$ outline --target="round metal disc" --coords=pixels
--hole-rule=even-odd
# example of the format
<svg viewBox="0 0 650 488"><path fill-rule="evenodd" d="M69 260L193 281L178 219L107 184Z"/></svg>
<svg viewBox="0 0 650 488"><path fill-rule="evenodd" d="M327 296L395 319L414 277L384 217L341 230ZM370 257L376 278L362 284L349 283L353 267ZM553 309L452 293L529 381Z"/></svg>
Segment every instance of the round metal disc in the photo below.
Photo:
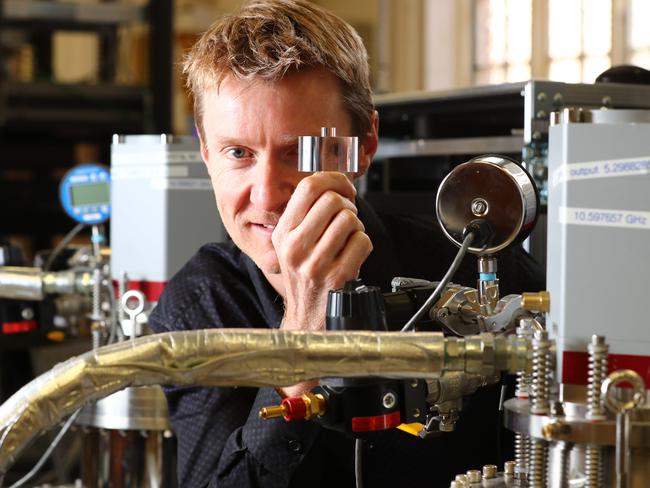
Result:
<svg viewBox="0 0 650 488"><path fill-rule="evenodd" d="M462 245L464 228L473 220L484 219L490 224L494 232L493 240L484 248L470 246L469 251L476 254L492 254L526 238L534 226L537 218L539 203L537 190L531 177L518 163L502 156L480 156L454 168L445 178L439 187L436 200L436 211L439 222L447 237L458 246Z"/></svg>

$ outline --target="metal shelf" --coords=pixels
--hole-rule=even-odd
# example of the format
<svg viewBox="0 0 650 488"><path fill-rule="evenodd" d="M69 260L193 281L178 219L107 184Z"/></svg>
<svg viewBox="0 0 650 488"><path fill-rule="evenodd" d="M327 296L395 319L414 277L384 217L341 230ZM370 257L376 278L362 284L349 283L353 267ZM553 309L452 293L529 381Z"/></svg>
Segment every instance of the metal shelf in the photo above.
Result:
<svg viewBox="0 0 650 488"><path fill-rule="evenodd" d="M60 22L84 25L85 24L108 25L142 21L146 20L146 9L140 6L118 3L81 4L66 2L58 2L38 0L5 0L1 2L2 9L1 14L4 21L14 22L42 22L53 23Z"/></svg>
<svg viewBox="0 0 650 488"><path fill-rule="evenodd" d="M111 133L117 131L132 132L145 131L147 118L149 119L147 103L148 92L142 87L107 84L91 85L71 85L42 82L32 83L8 83L0 83L1 99L0 127L6 132L14 133L29 130L35 130L53 135L65 130L72 130L79 135L86 135L98 132L103 133Z"/></svg>
<svg viewBox="0 0 650 488"><path fill-rule="evenodd" d="M523 136L499 136L495 137L478 137L443 139L419 139L404 141L392 141L383 139L375 156L377 160L393 158L424 156L469 155L488 153L521 153L523 145Z"/></svg>

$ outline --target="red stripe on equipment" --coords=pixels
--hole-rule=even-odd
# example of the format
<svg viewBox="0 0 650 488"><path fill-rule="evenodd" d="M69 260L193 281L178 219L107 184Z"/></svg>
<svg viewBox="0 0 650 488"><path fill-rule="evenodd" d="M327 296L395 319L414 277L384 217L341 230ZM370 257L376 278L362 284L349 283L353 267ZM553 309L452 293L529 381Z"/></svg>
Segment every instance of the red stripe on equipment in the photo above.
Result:
<svg viewBox="0 0 650 488"><path fill-rule="evenodd" d="M127 290L137 290L143 292L147 301L152 302L158 302L167 282L163 282L140 280L130 280L127 284ZM118 297L118 282L113 279L113 285L115 292L115 296Z"/></svg>
<svg viewBox="0 0 650 488"><path fill-rule="evenodd" d="M401 416L399 411L397 411L392 413L378 416L362 417L352 417L352 432L364 432L382 430L393 428L401 424Z"/></svg>
<svg viewBox="0 0 650 488"><path fill-rule="evenodd" d="M577 384L584 385L588 384L588 352L563 351L562 383L569 384ZM646 385L650 386L650 356L627 355L621 354L608 354L608 373L621 369L630 369L636 371L643 379Z"/></svg>
<svg viewBox="0 0 650 488"><path fill-rule="evenodd" d="M8 334L23 333L32 331L37 329L38 325L36 321L32 320L30 321L10 322L6 322L2 324L2 331L4 334Z"/></svg>

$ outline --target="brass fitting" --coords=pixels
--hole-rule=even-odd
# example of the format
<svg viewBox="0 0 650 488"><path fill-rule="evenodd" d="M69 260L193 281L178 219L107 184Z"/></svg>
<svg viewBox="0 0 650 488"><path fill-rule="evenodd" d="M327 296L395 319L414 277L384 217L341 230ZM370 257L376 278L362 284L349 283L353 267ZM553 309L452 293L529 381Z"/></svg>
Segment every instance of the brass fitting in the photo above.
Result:
<svg viewBox="0 0 650 488"><path fill-rule="evenodd" d="M549 312L550 308L550 295L548 291L540 291L542 292L530 293L532 292L523 293L521 300L521 307L525 310L532 311L545 312Z"/></svg>
<svg viewBox="0 0 650 488"><path fill-rule="evenodd" d="M259 412L259 417L262 419L267 420L272 418L283 417L286 415L286 408L282 404L277 406L269 406L261 408Z"/></svg>
<svg viewBox="0 0 650 488"><path fill-rule="evenodd" d="M560 440L564 436L568 435L571 431L571 426L559 420L555 420L546 424L542 428L542 433L544 437L547 441Z"/></svg>
<svg viewBox="0 0 650 488"><path fill-rule="evenodd" d="M324 396L319 393L316 394L309 392L299 397L288 397L283 399L281 405L264 407L259 410L259 417L265 420L273 418L282 417L287 421L300 420L309 420L315 417L324 415L326 411L326 401Z"/></svg>
<svg viewBox="0 0 650 488"><path fill-rule="evenodd" d="M307 412L305 419L308 420L314 417L324 415L326 411L326 401L323 395L319 393L315 394L309 392L302 395L302 398L306 406Z"/></svg>

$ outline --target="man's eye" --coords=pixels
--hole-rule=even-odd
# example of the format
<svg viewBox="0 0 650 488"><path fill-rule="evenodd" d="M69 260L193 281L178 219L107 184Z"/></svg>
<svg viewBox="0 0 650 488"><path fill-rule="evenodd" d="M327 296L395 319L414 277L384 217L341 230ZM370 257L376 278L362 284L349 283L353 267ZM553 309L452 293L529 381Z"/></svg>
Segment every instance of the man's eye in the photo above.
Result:
<svg viewBox="0 0 650 488"><path fill-rule="evenodd" d="M244 148L240 148L239 147L235 148L232 148L227 151L227 154L233 158L237 159L241 159L246 157L250 155L249 154Z"/></svg>

